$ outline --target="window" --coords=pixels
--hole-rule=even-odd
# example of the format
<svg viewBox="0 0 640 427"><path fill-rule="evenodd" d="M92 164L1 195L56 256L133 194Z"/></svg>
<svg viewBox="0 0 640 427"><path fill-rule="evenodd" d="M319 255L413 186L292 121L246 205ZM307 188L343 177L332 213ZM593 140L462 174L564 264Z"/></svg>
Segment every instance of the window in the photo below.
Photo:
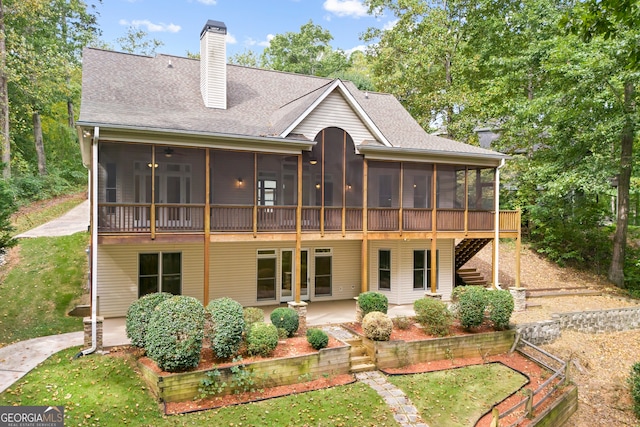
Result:
<svg viewBox="0 0 640 427"><path fill-rule="evenodd" d="M276 296L276 250L258 250L257 261L257 300L275 300Z"/></svg>
<svg viewBox="0 0 640 427"><path fill-rule="evenodd" d="M379 250L378 265L378 288L381 290L391 290L391 250Z"/></svg>
<svg viewBox="0 0 640 427"><path fill-rule="evenodd" d="M422 290L431 286L431 250L414 250L413 285L414 290ZM436 266L439 266L439 251L436 251ZM438 283L436 279L436 290L438 287Z"/></svg>
<svg viewBox="0 0 640 427"><path fill-rule="evenodd" d="M258 205L265 206L273 206L277 205L276 195L277 187L277 182L275 176L268 174L261 174L258 180L257 196L258 198Z"/></svg>
<svg viewBox="0 0 640 427"><path fill-rule="evenodd" d="M315 249L315 296L331 296L332 292L332 253L331 249Z"/></svg>
<svg viewBox="0 0 640 427"><path fill-rule="evenodd" d="M146 253L144 254L139 254L139 297L152 293L159 292L165 292L177 295L181 295L181 253Z"/></svg>

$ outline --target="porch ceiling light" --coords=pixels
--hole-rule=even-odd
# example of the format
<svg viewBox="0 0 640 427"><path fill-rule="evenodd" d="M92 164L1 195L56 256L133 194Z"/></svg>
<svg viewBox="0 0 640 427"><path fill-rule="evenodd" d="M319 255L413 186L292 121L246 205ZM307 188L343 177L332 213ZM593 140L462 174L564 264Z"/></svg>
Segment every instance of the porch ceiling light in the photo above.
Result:
<svg viewBox="0 0 640 427"><path fill-rule="evenodd" d="M319 162L318 161L315 157L311 157L309 161L309 162L311 165L315 165Z"/></svg>
<svg viewBox="0 0 640 427"><path fill-rule="evenodd" d="M168 147L164 150L164 154L166 158L171 158L174 152L174 150L172 148Z"/></svg>

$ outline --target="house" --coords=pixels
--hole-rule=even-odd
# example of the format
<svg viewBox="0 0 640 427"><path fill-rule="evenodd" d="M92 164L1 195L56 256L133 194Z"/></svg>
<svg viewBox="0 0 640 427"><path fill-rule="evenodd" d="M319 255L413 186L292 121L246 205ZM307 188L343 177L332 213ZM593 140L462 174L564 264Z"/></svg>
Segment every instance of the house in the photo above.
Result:
<svg viewBox="0 0 640 427"><path fill-rule="evenodd" d="M506 159L504 154L427 134L391 94L360 92L352 82L230 65L226 63L225 43L226 27L222 22L208 21L201 33L200 60L164 55L152 57L87 48L83 56L82 100L78 131L84 164L90 169L92 216L91 276L95 310L102 317L122 317L131 303L146 293L161 291L198 297L203 303L226 295L247 306L351 299L363 291L374 290L387 294L390 304L405 304L433 293L448 299L454 286L456 270L477 248L497 238L519 238L519 212L497 210L500 167ZM497 249L493 267L497 272Z"/></svg>

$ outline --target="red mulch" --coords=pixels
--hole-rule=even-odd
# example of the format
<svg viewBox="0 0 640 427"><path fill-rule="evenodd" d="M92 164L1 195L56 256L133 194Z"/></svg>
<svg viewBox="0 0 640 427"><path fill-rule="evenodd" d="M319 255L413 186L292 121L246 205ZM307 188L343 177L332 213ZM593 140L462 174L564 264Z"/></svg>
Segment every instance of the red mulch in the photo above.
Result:
<svg viewBox="0 0 640 427"><path fill-rule="evenodd" d="M165 413L170 415L218 408L263 400L353 383L355 379L353 375L345 374L296 384L267 388L254 392L242 393L183 402L165 402ZM486 363L499 362L529 377L529 383L524 387L536 390L551 374L519 353L515 353L492 356L484 358L478 357L459 359L449 359L416 364L399 368L386 369L382 372L392 375L430 372ZM316 353L303 336L296 336L280 342L270 358L281 358ZM434 338L426 333L417 324L412 324L407 330L393 329L391 340L413 341ZM216 359L210 348L203 348L201 362L195 370L203 370L226 367L232 365L232 361ZM139 350L125 347L111 353L117 356L123 352L134 355L139 361L161 375L171 374L161 371L153 361L141 355ZM493 331L491 324L486 323L471 331L465 331L459 324L453 325L451 335L466 335ZM523 394L516 392L498 405L499 412L503 412L523 399ZM266 359L260 356L248 356L245 349L241 349L242 364ZM522 415L524 408L500 421L503 423L511 423ZM477 427L490 426L491 412L478 420ZM361 323L349 323L344 326L356 333L362 334ZM330 336L328 348L338 347L344 344ZM550 404L555 399L549 399L543 406ZM525 420L522 425L526 425L529 420Z"/></svg>

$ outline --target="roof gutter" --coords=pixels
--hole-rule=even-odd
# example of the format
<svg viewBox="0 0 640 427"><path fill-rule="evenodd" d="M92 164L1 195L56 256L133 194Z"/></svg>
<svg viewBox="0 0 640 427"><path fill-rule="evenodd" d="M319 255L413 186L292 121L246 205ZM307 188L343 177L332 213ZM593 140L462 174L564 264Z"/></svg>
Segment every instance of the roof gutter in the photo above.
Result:
<svg viewBox="0 0 640 427"><path fill-rule="evenodd" d="M504 154L487 150L486 153L458 152L452 151L389 147L361 145L357 148L359 152L369 159L389 160L389 159L420 162L429 162L453 164L457 164L464 163L469 164L495 167L505 163L503 162L511 157Z"/></svg>
<svg viewBox="0 0 640 427"><path fill-rule="evenodd" d="M124 133L129 132L131 137L139 142L143 142L147 140L154 142L162 142L174 145L183 145L207 147L214 146L216 141L224 142L264 144L265 148L278 147L284 149L293 153L300 150L310 150L316 143L315 141L299 139L284 138L279 136L258 136L213 132L186 131L184 130L160 128L119 125L103 123L78 121L77 125L82 128L91 128L98 127L102 128L103 140L109 132L117 133L115 132ZM185 142L170 140L176 137L190 140Z"/></svg>

